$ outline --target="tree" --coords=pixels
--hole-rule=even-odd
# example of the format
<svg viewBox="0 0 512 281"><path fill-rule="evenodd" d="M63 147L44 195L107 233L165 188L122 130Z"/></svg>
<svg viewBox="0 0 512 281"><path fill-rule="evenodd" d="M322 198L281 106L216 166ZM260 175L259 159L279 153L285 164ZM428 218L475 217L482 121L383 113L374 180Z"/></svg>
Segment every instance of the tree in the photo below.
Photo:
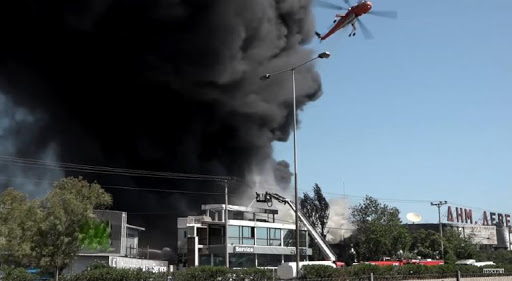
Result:
<svg viewBox="0 0 512 281"><path fill-rule="evenodd" d="M320 234L324 239L328 233L326 228L329 218L329 213L330 207L328 202L323 194L320 186L315 183L313 190L313 198L307 193L303 193L303 197L300 203L300 207L303 214L307 217L311 224Z"/></svg>
<svg viewBox="0 0 512 281"><path fill-rule="evenodd" d="M441 248L441 237L439 233L431 230L425 231L427 230L422 229L412 235L412 242L409 249L411 253L415 253L417 257L418 256L424 258L428 258L435 259L439 258L441 253L437 250Z"/></svg>
<svg viewBox="0 0 512 281"><path fill-rule="evenodd" d="M447 263L452 263L459 259L474 259L477 251L476 244L474 244L471 237L465 237L460 234L458 230L452 229L448 229L445 234L443 232L444 244L445 260L447 260Z"/></svg>
<svg viewBox="0 0 512 281"><path fill-rule="evenodd" d="M0 263L18 267L28 266L34 261L31 249L32 247L36 229L40 222L41 214L36 200L32 201L28 199L27 195L12 188L8 188L0 194Z"/></svg>
<svg viewBox="0 0 512 281"><path fill-rule="evenodd" d="M44 211L42 216L42 220L37 228L35 240L33 246L34 253L38 260L39 266L55 273L56 280L58 281L59 271L69 265L75 256L82 247L83 240L80 239L80 231L86 225L95 219L92 209L99 209L111 205L112 201L111 196L107 193L96 183L90 184L81 178L74 178L71 177L62 179L54 184L53 190L42 200L41 205Z"/></svg>
<svg viewBox="0 0 512 281"><path fill-rule="evenodd" d="M351 208L352 223L356 228L355 236L357 241L355 247L360 260L374 260L379 259L385 256L396 257L401 253L409 248L411 238L406 227L402 225L401 219L399 217L400 212L396 207L392 207L381 203L376 199L370 196L366 196L363 202Z"/></svg>
<svg viewBox="0 0 512 281"><path fill-rule="evenodd" d="M326 228L329 218L329 213L330 207L319 185L315 183L313 187L313 198L308 193L304 193L301 201L300 202L300 207L301 211L308 219L313 228L315 228L321 236L325 239L327 234L327 230ZM317 244L312 246L313 252L312 260L319 260L323 257ZM313 241L311 236L310 234L310 241Z"/></svg>

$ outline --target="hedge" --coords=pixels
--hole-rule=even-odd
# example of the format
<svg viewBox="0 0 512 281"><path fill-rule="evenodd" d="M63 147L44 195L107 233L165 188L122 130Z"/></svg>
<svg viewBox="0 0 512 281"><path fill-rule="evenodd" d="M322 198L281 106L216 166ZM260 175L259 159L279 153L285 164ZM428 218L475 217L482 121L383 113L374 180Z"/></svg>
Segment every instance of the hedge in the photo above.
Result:
<svg viewBox="0 0 512 281"><path fill-rule="evenodd" d="M108 268L101 268L90 270L85 271L77 274L69 275L64 275L59 278L59 280L66 281L167 281L167 273L154 273L147 271L143 271L140 269L124 269L112 268Z"/></svg>
<svg viewBox="0 0 512 281"><path fill-rule="evenodd" d="M3 281L31 281L36 280L37 276L31 274L26 271L26 269L22 268L16 268L12 267L2 266L0 269L0 271L3 271L4 275L1 279Z"/></svg>

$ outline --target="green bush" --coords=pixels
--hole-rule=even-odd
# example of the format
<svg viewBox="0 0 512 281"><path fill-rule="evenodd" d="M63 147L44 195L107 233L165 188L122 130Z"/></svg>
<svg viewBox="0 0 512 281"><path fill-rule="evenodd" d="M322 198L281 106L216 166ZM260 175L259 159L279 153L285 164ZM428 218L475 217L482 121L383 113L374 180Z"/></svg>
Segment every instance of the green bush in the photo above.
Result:
<svg viewBox="0 0 512 281"><path fill-rule="evenodd" d="M60 278L60 280L65 281L166 281L167 275L166 273L155 273L138 269L130 269L108 268L97 268L99 269L90 270L82 272L77 274L71 275L65 275Z"/></svg>
<svg viewBox="0 0 512 281"><path fill-rule="evenodd" d="M231 270L232 274L234 278L232 279L233 281L237 280L244 281L250 279L248 280L255 281L261 281L272 280L272 271L270 270L265 269L261 268L244 268L246 269Z"/></svg>
<svg viewBox="0 0 512 281"><path fill-rule="evenodd" d="M202 266L198 267L194 267L188 268L184 270L177 271L172 274L174 281L193 281L214 280L221 279L231 274L232 270L224 267L208 266Z"/></svg>
<svg viewBox="0 0 512 281"><path fill-rule="evenodd" d="M10 267L5 266L0 268L0 270L4 272L4 277L3 275L2 281L31 281L35 280L37 276L35 276L27 272L24 268L20 268Z"/></svg>
<svg viewBox="0 0 512 281"><path fill-rule="evenodd" d="M330 266L326 265L304 265L301 269L300 275L300 279L302 280L317 279L332 279L339 278L342 274L342 270L338 268L334 268Z"/></svg>

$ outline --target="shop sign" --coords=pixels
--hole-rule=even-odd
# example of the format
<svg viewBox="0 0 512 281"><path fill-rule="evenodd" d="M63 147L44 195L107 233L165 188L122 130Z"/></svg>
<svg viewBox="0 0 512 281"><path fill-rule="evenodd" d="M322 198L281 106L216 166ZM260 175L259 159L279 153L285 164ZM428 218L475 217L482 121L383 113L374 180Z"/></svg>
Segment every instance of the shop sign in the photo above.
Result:
<svg viewBox="0 0 512 281"><path fill-rule="evenodd" d="M254 247L250 246L234 246L234 253L254 253Z"/></svg>

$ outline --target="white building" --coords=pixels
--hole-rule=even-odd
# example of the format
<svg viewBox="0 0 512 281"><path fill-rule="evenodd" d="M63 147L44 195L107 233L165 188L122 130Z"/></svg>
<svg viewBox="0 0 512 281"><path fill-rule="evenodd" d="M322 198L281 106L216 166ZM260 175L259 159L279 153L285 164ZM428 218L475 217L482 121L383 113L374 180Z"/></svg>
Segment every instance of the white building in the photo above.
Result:
<svg viewBox="0 0 512 281"><path fill-rule="evenodd" d="M94 213L99 220L108 223L110 230L110 247L107 251L97 250L99 251L84 250L79 253L75 260L66 270L67 273L75 273L83 271L91 264L95 262L99 262L107 264L113 267L124 268L141 268L145 270L158 271L166 271L168 267L168 262L166 261L145 259L146 256L139 247L139 234L146 229L127 224L127 212L104 210L95 210Z"/></svg>
<svg viewBox="0 0 512 281"><path fill-rule="evenodd" d="M295 225L293 221L284 223L276 222L277 210L268 208L259 208L228 205L227 240L225 235L226 229L224 214L224 204L201 205L204 215L178 218L177 224L178 228L178 268L203 265L225 266L226 248L229 255L229 266L233 268L260 267L277 267L280 263L295 261ZM307 261L312 252L308 242L308 236L306 230L300 230L301 260Z"/></svg>

